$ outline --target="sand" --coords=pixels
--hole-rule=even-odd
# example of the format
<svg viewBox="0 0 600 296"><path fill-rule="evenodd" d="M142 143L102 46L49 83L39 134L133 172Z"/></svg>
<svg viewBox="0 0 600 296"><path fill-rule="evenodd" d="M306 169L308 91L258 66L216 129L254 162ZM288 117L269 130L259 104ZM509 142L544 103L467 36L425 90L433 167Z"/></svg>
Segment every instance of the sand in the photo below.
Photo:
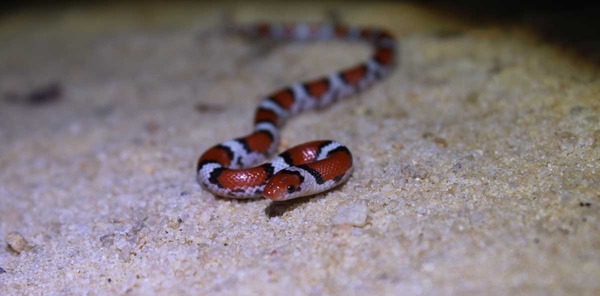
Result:
<svg viewBox="0 0 600 296"><path fill-rule="evenodd" d="M600 295L600 71L594 60L545 39L520 22L482 22L409 4L322 4L318 5L164 4L73 7L15 10L0 18L0 236L0 295L107 295L209 295L384 295L547 294ZM246 201L215 198L196 182L194 168L198 156L211 145L249 133L255 107L264 95L295 81L315 78L366 59L371 51L367 45L335 42L285 44L244 39L222 31L224 11L231 13L235 22L262 20L322 21L333 6L343 21L357 25L378 25L389 29L399 39L400 64L386 80L325 110L306 113L289 121L283 131L282 148L316 139L334 139L345 143L354 153L355 173L343 187L324 194L278 205L264 199Z"/></svg>

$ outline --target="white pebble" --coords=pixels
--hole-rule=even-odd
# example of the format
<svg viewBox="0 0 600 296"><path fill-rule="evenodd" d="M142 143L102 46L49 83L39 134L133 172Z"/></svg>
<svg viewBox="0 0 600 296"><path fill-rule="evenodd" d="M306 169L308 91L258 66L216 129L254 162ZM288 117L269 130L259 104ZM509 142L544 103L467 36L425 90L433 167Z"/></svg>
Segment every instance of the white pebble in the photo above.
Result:
<svg viewBox="0 0 600 296"><path fill-rule="evenodd" d="M390 193L394 191L394 186L393 188L392 184L389 183L385 185L382 188L382 192L386 193Z"/></svg>
<svg viewBox="0 0 600 296"><path fill-rule="evenodd" d="M335 215L332 219L333 225L341 225L348 224L354 226L361 227L365 226L367 220L368 212L366 205L362 204L350 204L348 205L344 205L339 207Z"/></svg>

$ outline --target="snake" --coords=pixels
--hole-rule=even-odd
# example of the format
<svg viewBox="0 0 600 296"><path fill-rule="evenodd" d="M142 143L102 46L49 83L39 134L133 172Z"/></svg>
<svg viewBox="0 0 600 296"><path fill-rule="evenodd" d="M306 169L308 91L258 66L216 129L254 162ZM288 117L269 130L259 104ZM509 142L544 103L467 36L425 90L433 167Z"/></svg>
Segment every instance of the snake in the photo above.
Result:
<svg viewBox="0 0 600 296"><path fill-rule="evenodd" d="M283 201L305 196L312 196L329 190L347 181L353 172L353 159L351 151L342 143L331 140L317 140L298 145L290 148L268 161L266 160L276 152L281 135L281 128L290 117L311 109L323 108L363 90L386 76L395 64L396 47L394 38L387 30L371 27L356 27L339 24L317 23L278 23L259 22L249 24L237 25L235 31L247 36L282 41L309 41L332 40L366 42L374 48L372 55L366 61L320 78L292 84L275 91L260 101L254 117L253 130L250 134L214 145L203 153L196 162L197 181L207 190L217 196L229 198L256 198L265 197L275 201Z"/></svg>

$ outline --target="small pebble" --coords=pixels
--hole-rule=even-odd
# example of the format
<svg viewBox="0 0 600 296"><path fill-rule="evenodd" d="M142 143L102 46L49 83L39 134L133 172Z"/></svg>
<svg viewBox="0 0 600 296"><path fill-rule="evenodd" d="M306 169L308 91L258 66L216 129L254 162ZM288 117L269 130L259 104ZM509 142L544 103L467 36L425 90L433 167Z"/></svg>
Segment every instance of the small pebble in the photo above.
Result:
<svg viewBox="0 0 600 296"><path fill-rule="evenodd" d="M145 226L143 222L144 221L136 221L132 226L129 231L128 234L131 235L137 235Z"/></svg>
<svg viewBox="0 0 600 296"><path fill-rule="evenodd" d="M62 98L63 93L63 89L62 85L58 82L54 82L43 86L36 89L27 95L28 102L32 104L41 104L50 103L58 101Z"/></svg>
<svg viewBox="0 0 600 296"><path fill-rule="evenodd" d="M201 113L220 112L221 112L226 108L222 105L215 105L200 103L196 105L195 104L194 108L197 112Z"/></svg>
<svg viewBox="0 0 600 296"><path fill-rule="evenodd" d="M460 171L462 167L462 164L460 163L456 163L452 168L453 171L456 172Z"/></svg>
<svg viewBox="0 0 600 296"><path fill-rule="evenodd" d="M338 208L336 213L332 219L333 225L342 225L346 224L354 226L361 227L365 226L367 221L368 211L366 205L362 204L351 204L349 205L345 205Z"/></svg>
<svg viewBox="0 0 600 296"><path fill-rule="evenodd" d="M6 241L8 244L9 248L16 252L18 254L19 254L24 251L27 251L31 249L31 247L25 239L20 233L16 232L11 232L6 235Z"/></svg>
<svg viewBox="0 0 600 296"><path fill-rule="evenodd" d="M0 269L0 274L6 273L6 272L1 266Z"/></svg>
<svg viewBox="0 0 600 296"><path fill-rule="evenodd" d="M447 147L448 145L447 141L443 138L435 137L434 139L433 137L433 142L439 147Z"/></svg>
<svg viewBox="0 0 600 296"><path fill-rule="evenodd" d="M381 190L383 192L388 193L392 193L394 190L394 188L392 184L388 183L389 184L384 185Z"/></svg>
<svg viewBox="0 0 600 296"><path fill-rule="evenodd" d="M114 241L115 235L113 234L108 234L100 237L99 239L103 247L108 247L114 245Z"/></svg>
<svg viewBox="0 0 600 296"><path fill-rule="evenodd" d="M147 122L144 126L144 128L147 132L152 133L156 133L158 130L159 132L160 127L159 123L158 123L154 121L149 121L151 122Z"/></svg>
<svg viewBox="0 0 600 296"><path fill-rule="evenodd" d="M570 111L571 115L576 115L582 113L585 109L585 107L581 106L576 106L572 108L571 109Z"/></svg>

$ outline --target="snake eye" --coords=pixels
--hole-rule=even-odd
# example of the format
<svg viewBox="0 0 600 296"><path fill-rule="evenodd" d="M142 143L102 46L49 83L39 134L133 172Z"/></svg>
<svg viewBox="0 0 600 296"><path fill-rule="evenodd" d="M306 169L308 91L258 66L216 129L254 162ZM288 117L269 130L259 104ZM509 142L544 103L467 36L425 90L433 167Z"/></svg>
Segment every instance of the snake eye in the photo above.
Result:
<svg viewBox="0 0 600 296"><path fill-rule="evenodd" d="M287 188L287 193L290 194L294 193L296 191L296 187L293 185L288 185Z"/></svg>

